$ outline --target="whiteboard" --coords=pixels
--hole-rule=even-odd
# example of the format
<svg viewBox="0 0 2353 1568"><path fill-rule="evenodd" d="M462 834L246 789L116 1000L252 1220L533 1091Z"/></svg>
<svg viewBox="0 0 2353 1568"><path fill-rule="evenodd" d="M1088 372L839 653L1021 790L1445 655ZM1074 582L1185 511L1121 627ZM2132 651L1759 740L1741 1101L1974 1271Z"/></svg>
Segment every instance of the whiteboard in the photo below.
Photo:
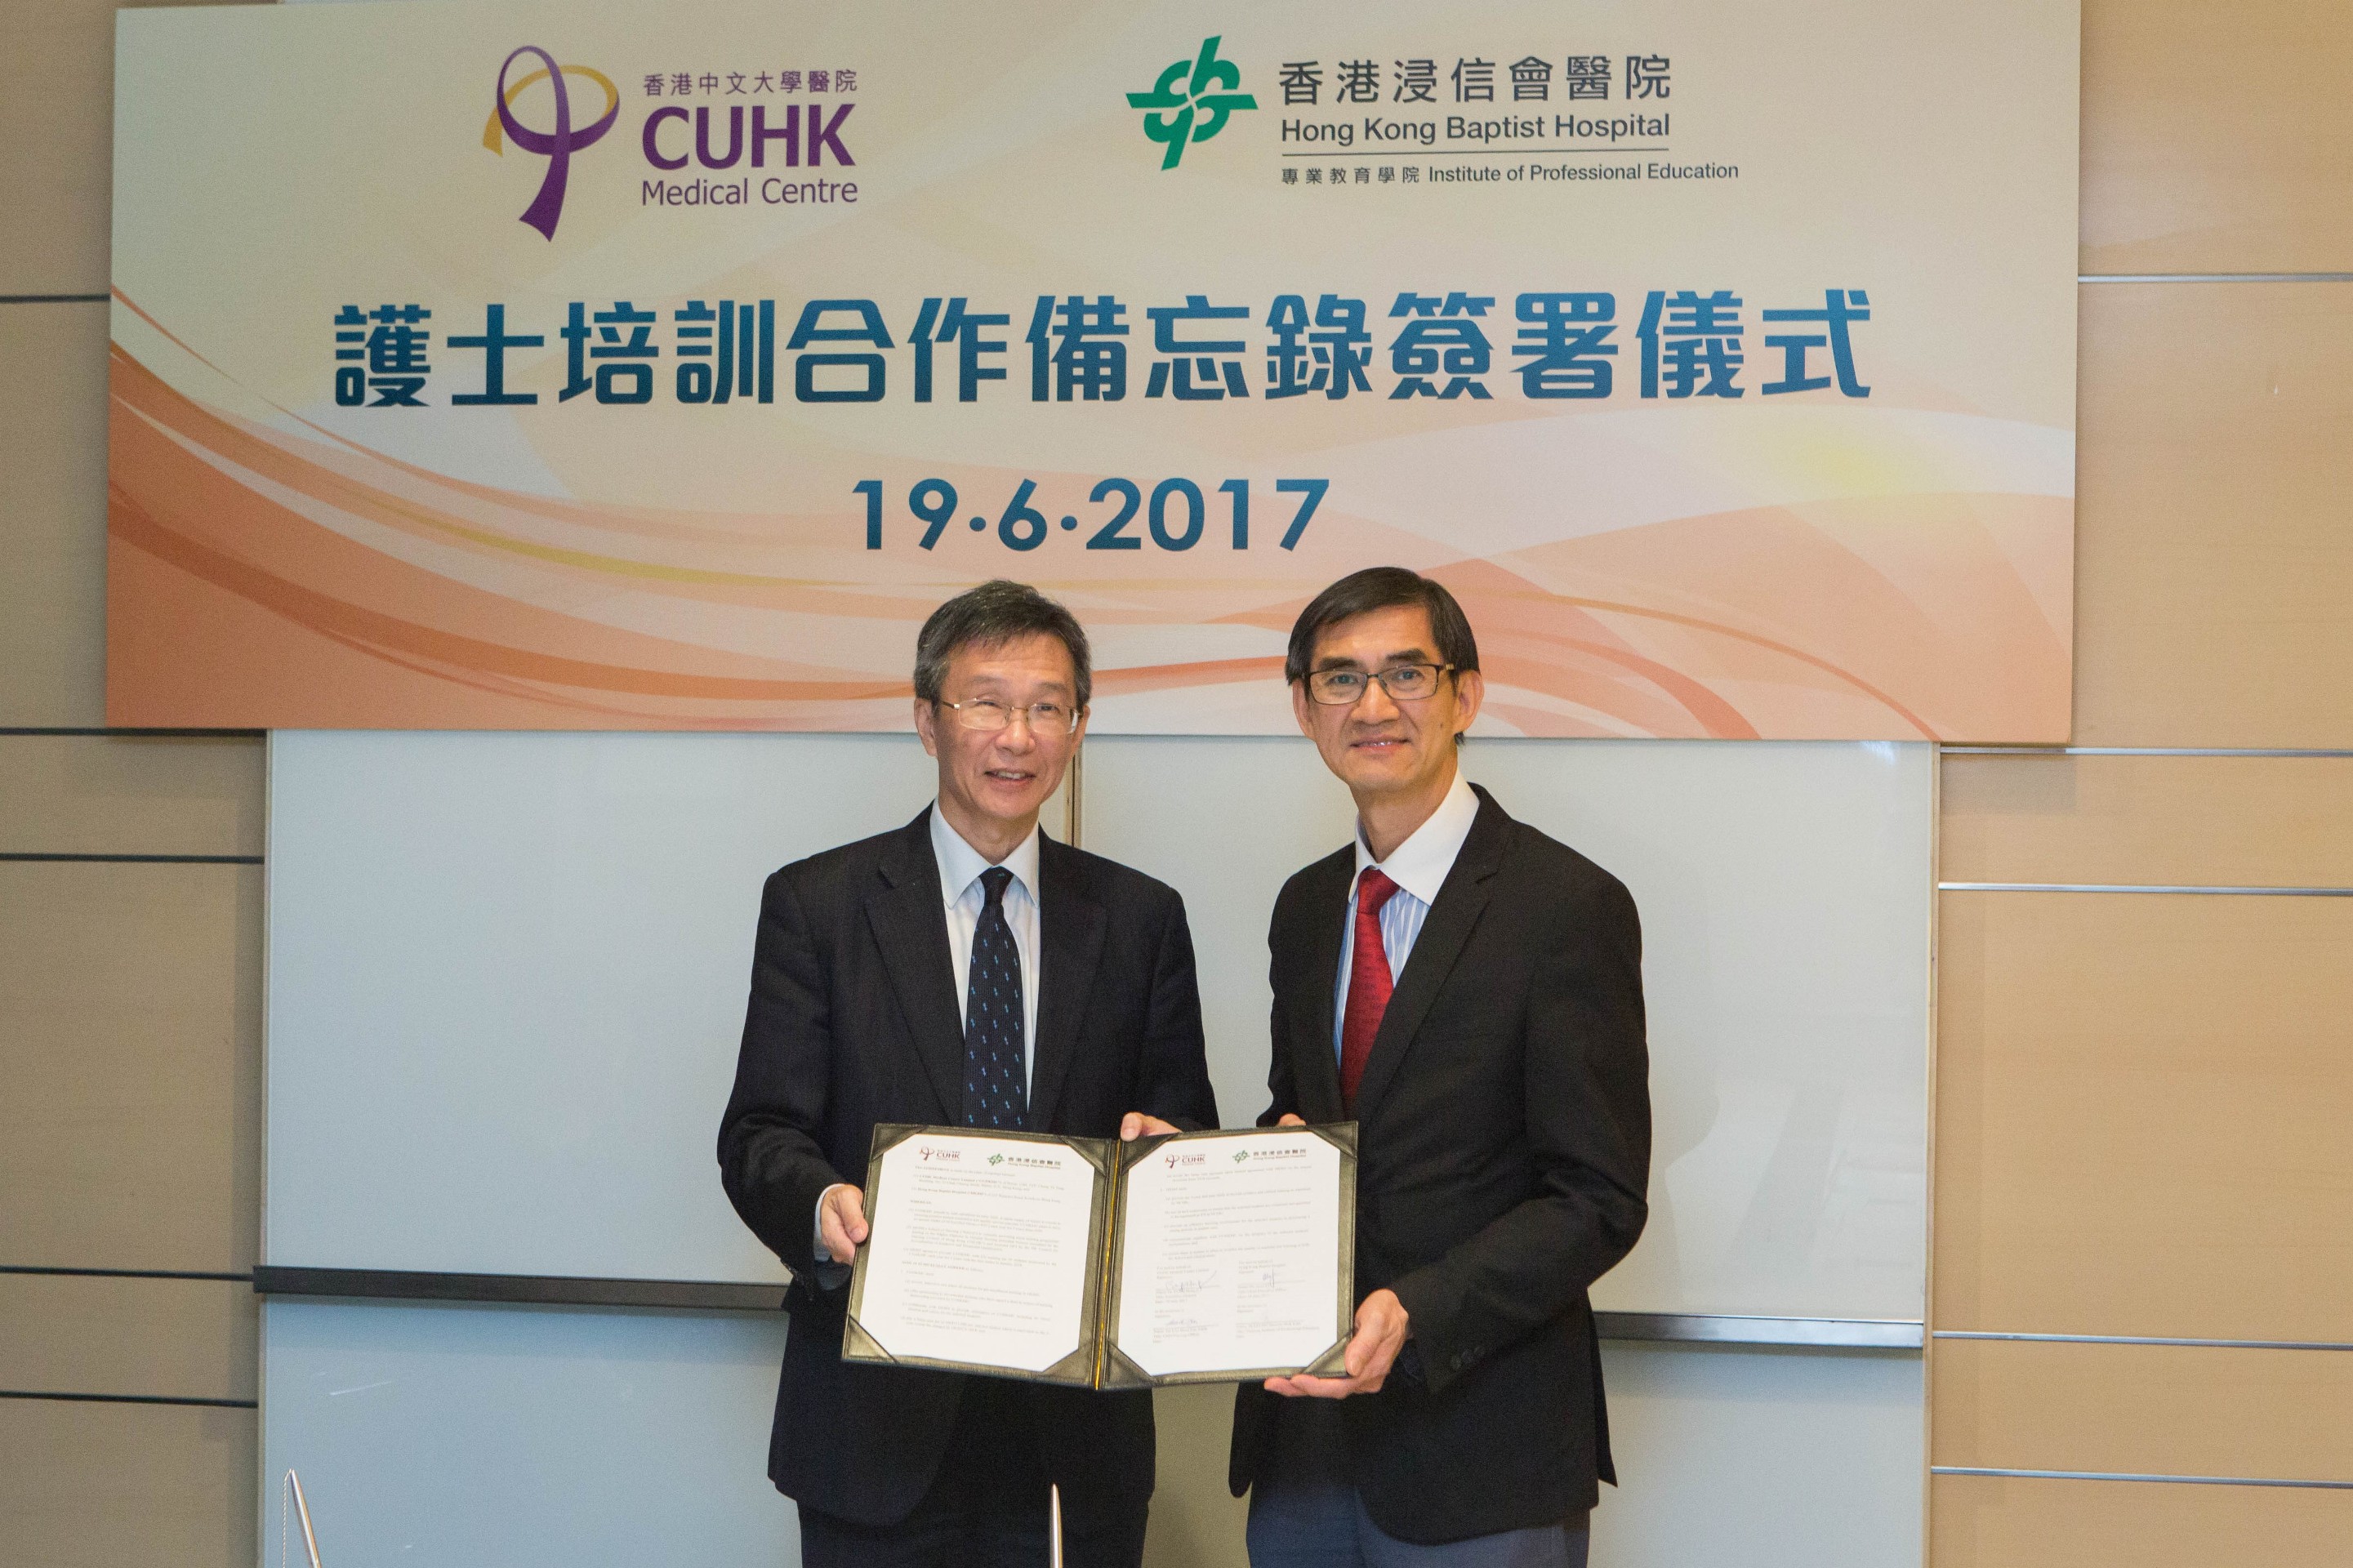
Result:
<svg viewBox="0 0 2353 1568"><path fill-rule="evenodd" d="M781 1280L784 1270L740 1223L721 1190L713 1149L741 1035L762 882L784 862L904 823L931 799L932 764L913 737L280 732L270 742L265 1260L282 1265L699 1280Z"/></svg>
<svg viewBox="0 0 2353 1568"><path fill-rule="evenodd" d="M758 1282L782 1275L725 1204L712 1152L740 1034L761 880L786 860L903 823L931 796L932 766L911 737L280 732L271 740L265 1259L275 1265ZM1933 752L1925 745L1475 741L1464 765L1514 814L1579 848L1628 881L1644 918L1658 1138L1651 1232L1595 1299L1617 1310L1916 1319L1922 1315ZM1212 1073L1228 1123L1250 1120L1264 1105L1266 912L1284 875L1347 839L1349 805L1303 742L1103 737L1086 744L1082 819L1086 845L1160 876L1185 893L1200 955Z"/></svg>
<svg viewBox="0 0 2353 1568"><path fill-rule="evenodd" d="M1603 1310L1919 1320L1925 1295L1926 1096L1935 756L1929 745L1475 740L1462 752L1462 769L1513 815L1588 855L1629 885L1642 920L1655 1135L1649 1226L1636 1251L1593 1292ZM1219 1105L1229 1121L1252 1118L1267 1104L1267 921L1277 889L1294 869L1348 842L1354 817L1346 795L1304 740L1140 738L1089 741L1083 795L1090 847L1165 879L1185 894L1200 954L1206 1021Z"/></svg>

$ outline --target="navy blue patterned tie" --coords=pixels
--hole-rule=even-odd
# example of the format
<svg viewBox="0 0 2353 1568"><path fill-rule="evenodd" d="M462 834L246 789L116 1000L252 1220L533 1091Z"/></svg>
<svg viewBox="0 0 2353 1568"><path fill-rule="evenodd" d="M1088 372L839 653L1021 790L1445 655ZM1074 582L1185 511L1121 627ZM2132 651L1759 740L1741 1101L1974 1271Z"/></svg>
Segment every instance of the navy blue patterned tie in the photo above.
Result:
<svg viewBox="0 0 2353 1568"><path fill-rule="evenodd" d="M965 1125L1014 1131L1026 1130L1027 1097L1024 1049L1024 999L1019 957L1003 907L1003 898L1013 873L998 866L981 873L985 900L973 941L968 973L963 1117Z"/></svg>

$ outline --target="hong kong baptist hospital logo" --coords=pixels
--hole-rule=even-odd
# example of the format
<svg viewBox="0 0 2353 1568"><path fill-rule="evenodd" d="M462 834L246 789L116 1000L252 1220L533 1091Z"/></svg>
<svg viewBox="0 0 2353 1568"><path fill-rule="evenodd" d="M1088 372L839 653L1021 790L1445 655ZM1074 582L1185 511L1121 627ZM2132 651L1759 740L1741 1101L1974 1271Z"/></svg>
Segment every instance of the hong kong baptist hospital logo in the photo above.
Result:
<svg viewBox="0 0 2353 1568"><path fill-rule="evenodd" d="M1151 90L1125 94L1130 108L1145 110L1144 132L1152 140L1165 144L1162 171L1176 169L1187 145L1208 142L1224 129L1233 112L1258 108L1254 96L1240 91L1240 72L1232 62L1219 58L1219 36L1204 38L1195 58L1176 59L1163 71Z"/></svg>
<svg viewBox="0 0 2353 1568"><path fill-rule="evenodd" d="M563 209L572 155L596 143L612 128L618 116L621 97L614 82L600 71L580 65L559 65L547 51L527 44L512 51L499 70L492 111L484 128L483 145L494 154L503 155L505 142L549 160L539 190L519 219L552 241ZM553 127L543 130L523 124L515 112L516 100L533 85L543 80L551 86L553 100ZM575 124L572 91L566 85L566 76L584 79L602 89L606 100L602 114L586 125ZM539 67L510 83L509 77L516 62L528 55Z"/></svg>

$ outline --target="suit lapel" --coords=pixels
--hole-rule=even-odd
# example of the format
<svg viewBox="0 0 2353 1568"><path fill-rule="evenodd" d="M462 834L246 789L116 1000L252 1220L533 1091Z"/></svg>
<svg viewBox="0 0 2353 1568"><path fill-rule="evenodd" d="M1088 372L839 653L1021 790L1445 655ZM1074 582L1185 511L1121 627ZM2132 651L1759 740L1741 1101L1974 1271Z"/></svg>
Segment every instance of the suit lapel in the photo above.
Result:
<svg viewBox="0 0 2353 1568"><path fill-rule="evenodd" d="M1080 885L1073 852L1041 834L1039 847L1039 942L1038 1020L1029 1121L1031 1131L1050 1130L1059 1100L1076 1054L1078 1037L1105 937L1107 913Z"/></svg>
<svg viewBox="0 0 2353 1568"><path fill-rule="evenodd" d="M1312 880L1304 891L1303 979L1290 997L1290 1035L1293 1056L1293 1076L1303 1114L1311 1122L1336 1122L1345 1118L1334 1046L1337 977L1349 890L1354 876L1354 845L1312 868Z"/></svg>
<svg viewBox="0 0 2353 1568"><path fill-rule="evenodd" d="M942 1125L961 1122L965 1049L937 864L930 847L929 809L901 833L897 851L878 868L878 885L866 900L867 916L907 1026L938 1099Z"/></svg>
<svg viewBox="0 0 2353 1568"><path fill-rule="evenodd" d="M1357 1098L1358 1121L1369 1121L1488 902L1490 879L1499 867L1512 819L1481 789L1481 806L1475 821L1415 941L1403 974L1398 980L1368 1057Z"/></svg>

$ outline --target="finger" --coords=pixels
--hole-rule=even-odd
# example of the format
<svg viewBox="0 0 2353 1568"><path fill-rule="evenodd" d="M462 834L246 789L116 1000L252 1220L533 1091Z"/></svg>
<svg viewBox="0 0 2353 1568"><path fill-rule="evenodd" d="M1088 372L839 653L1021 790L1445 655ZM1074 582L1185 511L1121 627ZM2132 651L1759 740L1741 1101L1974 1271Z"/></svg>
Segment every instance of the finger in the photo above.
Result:
<svg viewBox="0 0 2353 1568"><path fill-rule="evenodd" d="M1301 1374L1291 1377L1270 1379L1267 1385L1271 1391L1291 1398L1314 1397L1326 1397L1317 1386L1331 1380L1317 1379Z"/></svg>
<svg viewBox="0 0 2353 1568"><path fill-rule="evenodd" d="M1286 1127L1308 1125L1303 1119L1295 1113L1284 1113L1279 1120L1277 1125Z"/></svg>
<svg viewBox="0 0 2353 1568"><path fill-rule="evenodd" d="M1337 1379L1302 1375L1293 1380L1299 1393L1309 1397L1330 1399L1345 1398L1356 1390L1357 1385L1353 1378Z"/></svg>
<svg viewBox="0 0 2353 1568"><path fill-rule="evenodd" d="M836 1234L841 1238L845 1246L853 1248L867 1238L869 1227L863 1213L862 1195L856 1188L844 1187L834 1190L827 1205L828 1238L829 1247ZM842 1256L838 1261L849 1261Z"/></svg>
<svg viewBox="0 0 2353 1568"><path fill-rule="evenodd" d="M1142 1135L1145 1130L1145 1119L1140 1113L1129 1112L1123 1117L1119 1137L1124 1141L1134 1141Z"/></svg>

